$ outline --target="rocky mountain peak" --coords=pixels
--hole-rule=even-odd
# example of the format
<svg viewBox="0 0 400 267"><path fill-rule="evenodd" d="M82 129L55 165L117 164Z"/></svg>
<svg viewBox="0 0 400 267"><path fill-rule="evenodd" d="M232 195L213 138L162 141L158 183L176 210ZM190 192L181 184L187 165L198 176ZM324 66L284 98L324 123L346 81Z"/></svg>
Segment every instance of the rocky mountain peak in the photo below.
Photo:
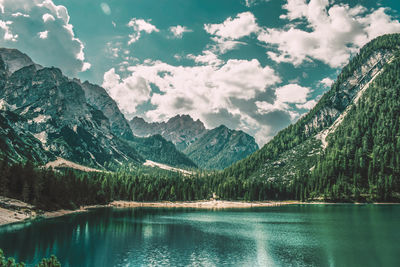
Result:
<svg viewBox="0 0 400 267"><path fill-rule="evenodd" d="M107 118L109 119L112 132L117 136L122 137L126 139L132 139L133 137L132 131L126 119L119 109L117 104L107 93L105 89L97 85L92 84L86 80L83 84L79 80L75 79L74 82L80 85L84 92L87 102L91 105L97 109L102 111Z"/></svg>
<svg viewBox="0 0 400 267"><path fill-rule="evenodd" d="M200 120L194 120L190 115L177 115L164 122L158 122L148 123L143 118L135 117L130 121L130 125L135 135L144 136L159 134L173 143L180 150L196 163L200 167L212 169L222 169L234 162L241 159L257 150L258 146L253 137L241 131L232 130L223 125L211 130L207 130L204 125Z"/></svg>
<svg viewBox="0 0 400 267"><path fill-rule="evenodd" d="M190 115L186 115L185 114L181 115L176 115L176 116L169 119L166 124L170 128L174 128L175 131L179 128L188 128L199 131L203 131L206 129L203 123L199 120L193 120L193 119Z"/></svg>
<svg viewBox="0 0 400 267"><path fill-rule="evenodd" d="M41 66L34 63L30 57L16 49L4 48L0 48L0 56L4 62L6 66L6 68L9 73L13 73L18 70L24 67L32 65L39 69Z"/></svg>
<svg viewBox="0 0 400 267"><path fill-rule="evenodd" d="M131 129L135 135L140 136L147 136L151 135L158 134L162 135L165 139L172 142L179 150L183 150L187 147L193 142L202 134L207 130L204 125L200 120L194 121L192 117L188 115L176 115L168 120L167 122L159 122L147 123L144 119L137 117L133 118L130 122Z"/></svg>

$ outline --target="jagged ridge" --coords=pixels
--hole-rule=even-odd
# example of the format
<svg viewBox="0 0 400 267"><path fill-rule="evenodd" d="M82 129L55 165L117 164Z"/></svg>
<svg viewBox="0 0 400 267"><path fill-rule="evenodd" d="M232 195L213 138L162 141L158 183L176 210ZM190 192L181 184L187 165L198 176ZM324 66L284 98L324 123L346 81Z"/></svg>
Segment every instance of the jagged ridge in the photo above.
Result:
<svg viewBox="0 0 400 267"><path fill-rule="evenodd" d="M188 115L178 115L165 122L161 122L147 123L144 119L137 117L133 118L130 122L131 129L136 135L143 136L147 136L153 134L159 134L176 145L178 149L184 153L200 167L207 169L222 169L228 167L233 163L249 155L259 148L253 137L241 131L237 131L229 129L223 125L211 130L207 130L204 125L200 120L195 121Z"/></svg>

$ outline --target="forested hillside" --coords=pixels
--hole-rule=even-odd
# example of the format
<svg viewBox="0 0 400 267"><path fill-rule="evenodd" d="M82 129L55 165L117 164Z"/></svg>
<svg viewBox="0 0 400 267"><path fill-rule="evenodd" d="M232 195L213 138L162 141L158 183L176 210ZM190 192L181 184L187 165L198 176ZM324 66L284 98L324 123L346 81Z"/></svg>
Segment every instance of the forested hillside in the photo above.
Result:
<svg viewBox="0 0 400 267"><path fill-rule="evenodd" d="M269 179L269 177L273 177L277 180L287 180L287 182L293 181L298 171L308 170L315 165L318 155L324 153L322 139L320 134L331 126L340 115L345 111L347 107L351 106L358 92L371 80L372 76L384 67L392 57L395 51L399 50L400 40L400 34L387 35L382 36L372 41L362 48L359 54L354 57L347 66L345 66L330 90L325 94L313 109L296 123L281 131L268 143L261 149L245 159L233 165L225 170L224 175L228 177L234 176L238 176ZM293 158L288 160L287 155L291 153ZM393 65L389 65L385 68L391 68ZM381 99L382 103L387 100ZM395 145L392 142L388 145ZM303 161L300 165L298 161ZM311 159L303 160L308 157ZM289 174L286 170L290 170Z"/></svg>
<svg viewBox="0 0 400 267"><path fill-rule="evenodd" d="M385 200L400 199L400 53L396 53L396 57L390 64L386 65L382 73L365 92L357 105L352 108L344 119L342 123L328 139L328 146L323 154L319 157L314 169L308 177L307 182L308 196L322 196L332 199L346 199L350 198L358 200L367 198Z"/></svg>

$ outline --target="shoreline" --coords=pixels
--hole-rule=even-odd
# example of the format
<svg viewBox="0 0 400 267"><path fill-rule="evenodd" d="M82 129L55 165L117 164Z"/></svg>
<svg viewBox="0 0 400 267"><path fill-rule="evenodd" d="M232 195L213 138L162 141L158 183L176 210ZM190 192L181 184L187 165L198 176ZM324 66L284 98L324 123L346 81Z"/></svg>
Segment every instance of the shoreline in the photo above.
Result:
<svg viewBox="0 0 400 267"><path fill-rule="evenodd" d="M186 208L211 210L236 209L245 209L261 207L275 207L291 205L339 205L343 204L364 205L370 204L375 205L399 205L400 203L383 203L379 202L373 203L345 203L323 202L303 202L286 200L288 201L256 201L252 202L238 201L214 200L186 201L178 201L174 202L170 201L154 202L120 201L114 201L108 204L83 206L75 210L68 210L62 209L54 211L37 211L34 206L31 205L18 200L2 197L0 197L0 227L6 225L27 222L39 219L47 219L61 217L67 215L80 213L89 211L92 209L109 207L116 208L139 208L143 207L152 208Z"/></svg>
<svg viewBox="0 0 400 267"><path fill-rule="evenodd" d="M297 201L255 201L251 202L239 201L213 200L202 200L198 201L178 201L174 202L170 201L154 202L148 202L126 201L114 201L109 204L109 206L117 208L128 208L143 207L166 208L187 208L210 209L220 209L243 208L266 207L274 207L287 205L302 204L301 202ZM321 202L317 204L326 204Z"/></svg>

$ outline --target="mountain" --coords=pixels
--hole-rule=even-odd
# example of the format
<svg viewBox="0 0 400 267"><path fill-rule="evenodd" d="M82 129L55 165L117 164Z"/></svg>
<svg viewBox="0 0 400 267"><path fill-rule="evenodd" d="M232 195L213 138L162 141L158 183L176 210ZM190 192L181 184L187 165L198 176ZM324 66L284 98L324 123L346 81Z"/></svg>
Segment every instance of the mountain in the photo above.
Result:
<svg viewBox="0 0 400 267"><path fill-rule="evenodd" d="M119 137L123 138L135 147L135 148L145 159L178 167L184 167L195 168L198 166L184 154L178 150L177 150L175 146L156 133L150 134L144 138L138 137L133 134L129 124L125 117L119 109L116 103L107 93L105 89L97 85L92 84L86 81L82 84L79 80L75 79L76 82L80 84L85 92L86 99L89 104L102 111L109 120L112 133Z"/></svg>
<svg viewBox="0 0 400 267"><path fill-rule="evenodd" d="M87 81L83 83L76 79L74 80L80 84L85 93L85 96L88 103L97 109L102 111L107 118L109 119L110 123L111 131L117 136L129 139L134 138L128 122L120 111L116 103L107 93L105 89L97 85L92 84Z"/></svg>
<svg viewBox="0 0 400 267"><path fill-rule="evenodd" d="M124 164L142 164L147 159L162 163L185 167L194 167L194 163L164 140L159 140L155 145L154 138L149 140L135 138L126 120L115 103L101 87L64 76L58 68L44 68L36 64L26 55L14 49L0 49L0 97L1 105L0 121L2 125L0 142L1 154L16 161L31 159L41 164L60 158L76 163L100 169L108 168L116 168ZM143 151L140 143L153 142L154 146ZM140 147L141 153L136 149Z"/></svg>
<svg viewBox="0 0 400 267"><path fill-rule="evenodd" d="M208 131L201 136L183 151L186 155L203 168L208 169L222 169L241 159L242 159L249 155L258 149L258 147L253 137L250 136L242 131L237 131L229 129L226 126L222 125L214 129Z"/></svg>
<svg viewBox="0 0 400 267"><path fill-rule="evenodd" d="M223 125L217 128L208 131L200 120L195 121L188 115L178 115L165 122L158 122L148 123L143 118L135 117L129 123L134 134L140 136L147 136L153 134L159 134L171 142L201 168L210 169L222 169L228 167L233 163L249 155L257 150L258 146L253 138L242 131L237 131L229 129Z"/></svg>
<svg viewBox="0 0 400 267"><path fill-rule="evenodd" d="M143 118L135 117L129 122L131 128L134 134L138 136L146 136L156 134L162 135L165 139L174 143L177 148L182 151L186 148L192 143L200 136L207 131L203 123L199 120L195 121L188 115L178 115L165 122L159 122L147 123Z"/></svg>
<svg viewBox="0 0 400 267"><path fill-rule="evenodd" d="M54 156L43 149L42 144L39 140L29 133L20 128L15 127L15 123L24 120L16 114L9 111L6 103L2 101L0 103L0 158L4 157L13 162L19 162L27 159L31 159L37 162L55 160Z"/></svg>
<svg viewBox="0 0 400 267"><path fill-rule="evenodd" d="M146 137L134 137L131 142L140 154L145 156L146 159L160 163L163 163L171 166L189 168L197 168L198 166L188 157L180 151L176 149L175 145L171 142L166 140L160 135L157 134L152 136Z"/></svg>
<svg viewBox="0 0 400 267"><path fill-rule="evenodd" d="M24 67L34 65L36 69L40 69L43 67L39 65L34 63L30 57L16 49L2 48L0 48L0 54L4 64L5 64L4 69L10 74Z"/></svg>
<svg viewBox="0 0 400 267"><path fill-rule="evenodd" d="M400 140L399 136L400 94L400 34L382 36L368 43L344 68L331 88L311 111L296 123L278 133L273 139L257 152L227 168L224 172L223 177L236 177L240 176L280 186L279 192L294 190L301 199L321 197L328 199L374 199L387 200L400 195L400 164Z"/></svg>

